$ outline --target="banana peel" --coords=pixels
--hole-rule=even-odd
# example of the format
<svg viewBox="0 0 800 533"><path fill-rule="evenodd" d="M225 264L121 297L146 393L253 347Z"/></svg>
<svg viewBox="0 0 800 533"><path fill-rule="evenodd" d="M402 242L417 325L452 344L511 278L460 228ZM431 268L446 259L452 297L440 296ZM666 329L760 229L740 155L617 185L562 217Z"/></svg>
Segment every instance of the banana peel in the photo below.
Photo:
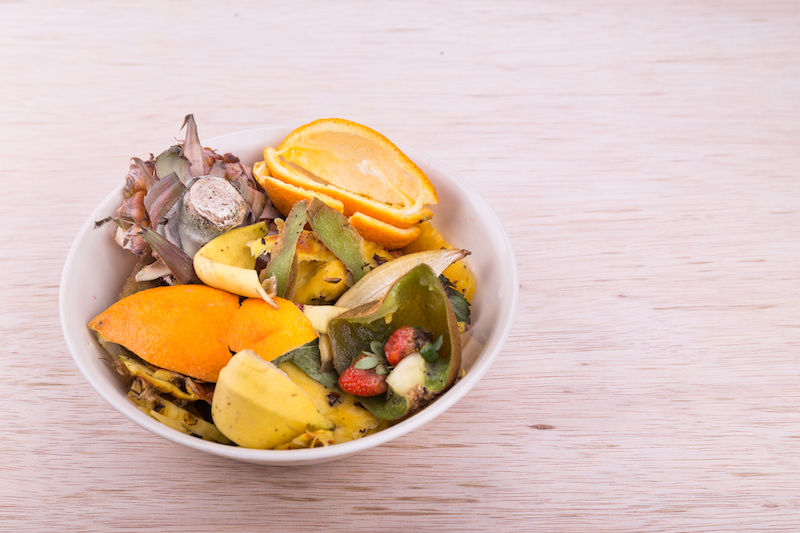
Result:
<svg viewBox="0 0 800 533"><path fill-rule="evenodd" d="M277 309L277 305L264 288L255 269L256 259L251 252L248 242L266 237L268 230L267 222L263 221L255 224L234 229L223 234L213 239L202 247L195 255L193 262L194 270L201 281L206 285L241 296L253 298L262 298L273 307Z"/></svg>
<svg viewBox="0 0 800 533"><path fill-rule="evenodd" d="M307 394L282 371L250 350L243 350L235 355L230 362L220 373L212 403L212 418L217 428L228 438L239 445L247 448L270 449L287 443L305 433L320 430L334 430L334 424L321 414Z"/></svg>

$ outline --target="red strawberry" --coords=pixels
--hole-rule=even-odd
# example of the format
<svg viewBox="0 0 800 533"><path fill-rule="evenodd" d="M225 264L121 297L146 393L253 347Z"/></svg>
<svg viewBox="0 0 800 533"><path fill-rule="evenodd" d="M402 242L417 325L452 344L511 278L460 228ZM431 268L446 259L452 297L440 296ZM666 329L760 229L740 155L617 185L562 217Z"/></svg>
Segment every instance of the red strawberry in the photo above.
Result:
<svg viewBox="0 0 800 533"><path fill-rule="evenodd" d="M376 358L375 355L365 353L356 359L351 366L346 369L339 378L338 383L339 387L346 392L358 396L365 397L376 396L384 393L388 390L388 386L386 382L386 374L378 374L375 367L367 369L356 368L356 365L363 359L369 357Z"/></svg>
<svg viewBox="0 0 800 533"><path fill-rule="evenodd" d="M402 326L393 332L385 344L384 350L387 361L391 366L396 366L402 359L411 354L419 351L430 340L427 334L421 329L410 326Z"/></svg>

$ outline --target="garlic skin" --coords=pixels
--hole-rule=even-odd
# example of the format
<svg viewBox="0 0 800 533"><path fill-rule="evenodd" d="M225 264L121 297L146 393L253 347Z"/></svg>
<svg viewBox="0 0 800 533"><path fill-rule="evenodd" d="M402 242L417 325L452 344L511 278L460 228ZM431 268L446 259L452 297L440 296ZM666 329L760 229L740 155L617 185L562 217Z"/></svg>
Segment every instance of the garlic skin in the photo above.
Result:
<svg viewBox="0 0 800 533"><path fill-rule="evenodd" d="M248 211L248 206L243 198L236 188L223 178L211 176L202 176L191 182L189 187L179 204L179 220L178 227L182 248L192 258L200 248L215 237L242 224Z"/></svg>

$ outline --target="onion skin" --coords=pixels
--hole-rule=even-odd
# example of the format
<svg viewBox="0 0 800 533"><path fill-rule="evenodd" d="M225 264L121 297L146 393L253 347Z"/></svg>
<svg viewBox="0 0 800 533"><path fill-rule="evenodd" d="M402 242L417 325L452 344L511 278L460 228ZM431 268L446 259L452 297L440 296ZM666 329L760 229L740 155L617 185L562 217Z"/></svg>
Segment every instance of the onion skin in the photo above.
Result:
<svg viewBox="0 0 800 533"><path fill-rule="evenodd" d="M451 264L470 254L468 250L454 249L446 249L420 252L405 255L387 262L372 270L339 298L335 304L340 307L353 308L380 299L386 294L394 283L404 275L420 264L427 264L438 276Z"/></svg>

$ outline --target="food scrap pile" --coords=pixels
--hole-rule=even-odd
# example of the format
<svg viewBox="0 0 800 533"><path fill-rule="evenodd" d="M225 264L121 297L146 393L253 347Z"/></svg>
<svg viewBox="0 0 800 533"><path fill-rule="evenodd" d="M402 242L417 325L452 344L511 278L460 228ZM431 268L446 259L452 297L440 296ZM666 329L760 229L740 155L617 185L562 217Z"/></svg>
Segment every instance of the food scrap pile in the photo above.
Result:
<svg viewBox="0 0 800 533"><path fill-rule="evenodd" d="M475 280L462 260L470 252L453 247L427 221L434 215L428 207L439 201L434 187L422 171L386 138L363 125L340 119L320 119L291 132L279 146L264 148L264 159L250 169L233 154L221 154L202 146L191 114L184 121L185 141L146 161L134 157L124 188L125 199L114 215L96 224L115 223L115 242L135 255L138 262L121 291L119 300L89 323L121 374L130 378L129 398L145 413L178 431L220 443L260 449L296 449L346 442L379 431L419 410L453 385L461 374L461 335L468 326Z"/></svg>

